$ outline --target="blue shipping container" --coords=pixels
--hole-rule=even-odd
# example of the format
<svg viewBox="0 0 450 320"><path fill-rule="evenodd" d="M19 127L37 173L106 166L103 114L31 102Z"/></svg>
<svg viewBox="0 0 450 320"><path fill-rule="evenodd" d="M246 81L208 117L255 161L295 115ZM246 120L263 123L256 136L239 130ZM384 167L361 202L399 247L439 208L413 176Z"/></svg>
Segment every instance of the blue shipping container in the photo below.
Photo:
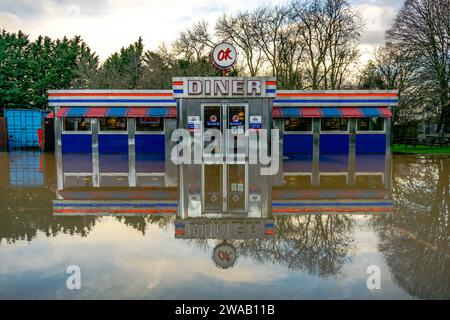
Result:
<svg viewBox="0 0 450 320"><path fill-rule="evenodd" d="M8 140L8 146L10 150L25 148L39 148L38 129L42 128L42 120L48 113L47 111L28 109L4 109L4 115L6 119Z"/></svg>

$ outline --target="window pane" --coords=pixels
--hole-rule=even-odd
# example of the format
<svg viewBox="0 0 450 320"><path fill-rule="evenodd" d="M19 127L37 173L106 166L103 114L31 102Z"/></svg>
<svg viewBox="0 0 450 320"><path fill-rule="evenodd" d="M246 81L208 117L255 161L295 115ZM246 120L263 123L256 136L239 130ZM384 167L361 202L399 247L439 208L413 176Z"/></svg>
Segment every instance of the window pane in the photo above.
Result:
<svg viewBox="0 0 450 320"><path fill-rule="evenodd" d="M370 126L370 130L373 131L383 131L384 129L384 118L376 117L372 118L371 119Z"/></svg>
<svg viewBox="0 0 450 320"><path fill-rule="evenodd" d="M100 128L101 131L127 131L127 123L126 118L122 117L108 117L104 118L99 118Z"/></svg>
<svg viewBox="0 0 450 320"><path fill-rule="evenodd" d="M164 129L164 118L158 117L146 117L144 118L137 118L136 121L136 130L139 131L163 131Z"/></svg>
<svg viewBox="0 0 450 320"><path fill-rule="evenodd" d="M358 119L358 131L369 131L370 129L370 118L362 118Z"/></svg>
<svg viewBox="0 0 450 320"><path fill-rule="evenodd" d="M321 121L321 131L348 131L348 119L346 118L322 118Z"/></svg>
<svg viewBox="0 0 450 320"><path fill-rule="evenodd" d="M284 120L284 127L285 131L291 131L310 132L312 129L312 119L310 118L289 118Z"/></svg>
<svg viewBox="0 0 450 320"><path fill-rule="evenodd" d="M383 131L384 129L384 118L379 117L367 118L369 117L365 118L362 118L358 119L358 131Z"/></svg>
<svg viewBox="0 0 450 320"><path fill-rule="evenodd" d="M90 131L91 129L91 119L89 118L64 118L64 131Z"/></svg>

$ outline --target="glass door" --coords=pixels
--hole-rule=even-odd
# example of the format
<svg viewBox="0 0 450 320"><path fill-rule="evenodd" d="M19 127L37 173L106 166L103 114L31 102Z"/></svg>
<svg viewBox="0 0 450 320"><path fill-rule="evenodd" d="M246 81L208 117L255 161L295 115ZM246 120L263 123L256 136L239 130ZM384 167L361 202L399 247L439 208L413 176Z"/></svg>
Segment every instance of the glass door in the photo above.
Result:
<svg viewBox="0 0 450 320"><path fill-rule="evenodd" d="M217 105L211 106L204 105L202 108L202 128L203 152L204 156L214 155L214 156L222 154L222 148L221 141L216 141L218 137L213 133L217 130L223 133L222 112L222 105ZM215 140L217 145L213 146L210 144L214 144Z"/></svg>
<svg viewBox="0 0 450 320"><path fill-rule="evenodd" d="M227 159L233 159L238 161L245 161L248 155L248 144L247 140L246 133L248 129L248 109L247 105L227 105L227 133L226 137L227 145Z"/></svg>

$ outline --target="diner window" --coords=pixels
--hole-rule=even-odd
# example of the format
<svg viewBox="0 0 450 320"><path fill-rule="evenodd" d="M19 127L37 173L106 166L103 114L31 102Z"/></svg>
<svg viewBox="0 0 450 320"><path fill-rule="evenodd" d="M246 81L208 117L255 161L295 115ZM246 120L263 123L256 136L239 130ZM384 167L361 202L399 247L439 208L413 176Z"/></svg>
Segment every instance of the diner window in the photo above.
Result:
<svg viewBox="0 0 450 320"><path fill-rule="evenodd" d="M294 131L299 132L311 132L312 130L312 119L310 118L302 118L296 117L294 118L288 118L284 120L284 129L286 132L290 132Z"/></svg>
<svg viewBox="0 0 450 320"><path fill-rule="evenodd" d="M127 119L124 117L107 117L105 118L99 118L100 127L100 131L127 131Z"/></svg>
<svg viewBox="0 0 450 320"><path fill-rule="evenodd" d="M164 131L164 118L158 117L145 117L143 118L137 118L136 121L136 131L143 132L147 132Z"/></svg>
<svg viewBox="0 0 450 320"><path fill-rule="evenodd" d="M91 119L89 118L77 118L67 117L65 118L64 119L64 131L85 132L90 131L91 129Z"/></svg>
<svg viewBox="0 0 450 320"><path fill-rule="evenodd" d="M346 118L322 118L321 121L321 131L348 131L348 119Z"/></svg>
<svg viewBox="0 0 450 320"><path fill-rule="evenodd" d="M371 117L373 118L365 117L367 118L362 118L358 119L358 131L384 131L384 118L378 117Z"/></svg>

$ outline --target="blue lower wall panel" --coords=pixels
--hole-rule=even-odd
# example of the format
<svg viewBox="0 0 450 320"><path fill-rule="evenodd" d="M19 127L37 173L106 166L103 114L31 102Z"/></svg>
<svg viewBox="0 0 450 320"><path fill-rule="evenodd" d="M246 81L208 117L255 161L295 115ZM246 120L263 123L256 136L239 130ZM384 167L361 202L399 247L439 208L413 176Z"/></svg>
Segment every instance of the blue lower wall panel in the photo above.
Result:
<svg viewBox="0 0 450 320"><path fill-rule="evenodd" d="M297 159L303 158L305 154L307 155L313 153L313 135L295 134L284 134L283 137L283 154L288 157L292 159Z"/></svg>
<svg viewBox="0 0 450 320"><path fill-rule="evenodd" d="M356 134L356 154L384 154L386 151L386 134Z"/></svg>
<svg viewBox="0 0 450 320"><path fill-rule="evenodd" d="M62 153L73 153L80 154L92 153L92 136L89 134L63 134L61 139L62 143Z"/></svg>
<svg viewBox="0 0 450 320"><path fill-rule="evenodd" d="M136 158L138 162L140 159L140 155L146 155L144 160L148 160L150 156L155 160L165 160L165 134L149 134L147 135L135 135L135 144ZM170 157L170 153L168 156Z"/></svg>
<svg viewBox="0 0 450 320"><path fill-rule="evenodd" d="M320 154L349 154L349 134L325 134L327 135L322 134L320 137Z"/></svg>
<svg viewBox="0 0 450 320"><path fill-rule="evenodd" d="M128 134L98 134L99 146L99 154L124 154L128 155Z"/></svg>

